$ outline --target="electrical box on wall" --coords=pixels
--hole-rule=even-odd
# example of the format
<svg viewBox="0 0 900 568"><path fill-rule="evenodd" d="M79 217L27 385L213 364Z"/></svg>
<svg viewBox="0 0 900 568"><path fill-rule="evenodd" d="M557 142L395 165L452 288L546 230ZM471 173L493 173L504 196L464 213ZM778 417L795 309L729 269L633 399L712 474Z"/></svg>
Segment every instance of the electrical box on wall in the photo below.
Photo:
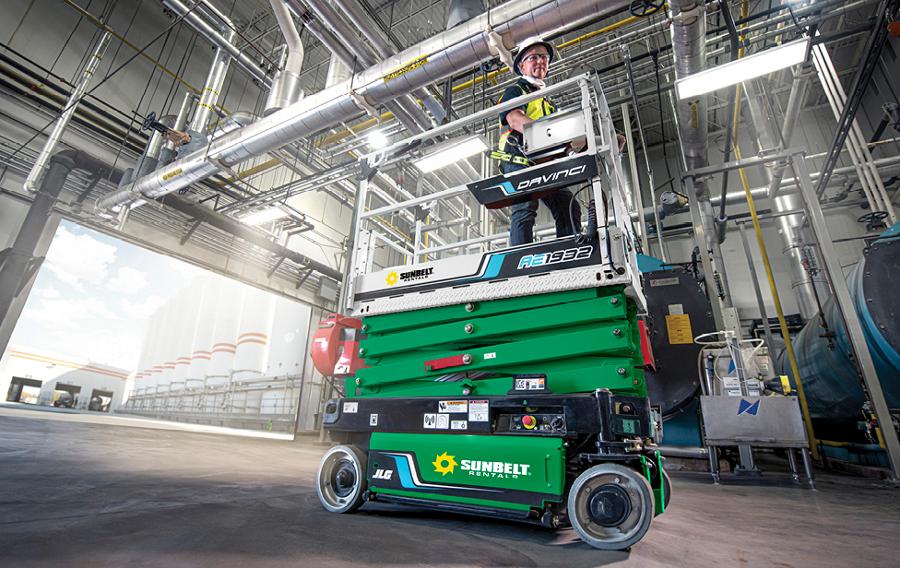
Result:
<svg viewBox="0 0 900 568"><path fill-rule="evenodd" d="M319 283L319 287L317 293L317 297L331 301L335 301L337 297L339 286L337 282L326 277L321 277Z"/></svg>

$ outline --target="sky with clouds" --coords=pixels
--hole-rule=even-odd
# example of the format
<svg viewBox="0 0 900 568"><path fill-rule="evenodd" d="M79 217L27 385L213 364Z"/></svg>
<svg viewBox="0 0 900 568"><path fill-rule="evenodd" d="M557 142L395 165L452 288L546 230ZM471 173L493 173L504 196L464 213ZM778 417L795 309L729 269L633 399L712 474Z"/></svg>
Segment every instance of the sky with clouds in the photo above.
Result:
<svg viewBox="0 0 900 568"><path fill-rule="evenodd" d="M62 220L12 336L11 343L20 347L31 347L58 355L110 365L132 371L136 367L150 315L191 282L202 270L184 262L158 254L67 221Z"/></svg>

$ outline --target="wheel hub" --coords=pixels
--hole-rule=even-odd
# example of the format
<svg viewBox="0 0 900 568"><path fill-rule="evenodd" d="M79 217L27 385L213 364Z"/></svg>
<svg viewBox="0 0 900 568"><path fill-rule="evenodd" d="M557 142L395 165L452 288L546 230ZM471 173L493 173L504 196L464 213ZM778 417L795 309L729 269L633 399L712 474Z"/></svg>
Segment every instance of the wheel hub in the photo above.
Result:
<svg viewBox="0 0 900 568"><path fill-rule="evenodd" d="M614 527L623 523L628 517L632 509L631 501L626 491L617 484L608 483L596 488L591 494L588 500L588 510L592 521L604 527Z"/></svg>
<svg viewBox="0 0 900 568"><path fill-rule="evenodd" d="M352 493L356 485L356 475L352 464L345 461L335 468L332 481L332 485L337 496L342 497L346 497Z"/></svg>

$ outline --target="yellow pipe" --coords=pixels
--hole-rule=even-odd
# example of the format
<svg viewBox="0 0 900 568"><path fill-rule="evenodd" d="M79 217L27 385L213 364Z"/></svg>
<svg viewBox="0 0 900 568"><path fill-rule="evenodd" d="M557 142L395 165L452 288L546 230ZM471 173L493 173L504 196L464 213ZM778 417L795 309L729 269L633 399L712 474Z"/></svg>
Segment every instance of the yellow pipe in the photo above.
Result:
<svg viewBox="0 0 900 568"><path fill-rule="evenodd" d="M610 31L613 31L619 28L642 19L642 17L636 16L631 16L624 19L594 31L582 35L572 40L568 41L556 46L556 49L561 50L586 40Z"/></svg>
<svg viewBox="0 0 900 568"><path fill-rule="evenodd" d="M741 180L766 274L768 283L775 307L782 337L784 341L791 369L796 385L804 423L809 438L811 454L815 460L819 460L818 442L815 436L812 424L807 401L796 358L770 262L761 228L755 203L744 168L739 168L738 172ZM741 160L741 153L738 141L738 131L740 120L741 83L735 87L736 97L733 118L733 135L732 143L736 160ZM746 19L749 10L748 1L743 0L741 8L741 18ZM738 58L742 57L745 51L742 46L738 54Z"/></svg>
<svg viewBox="0 0 900 568"><path fill-rule="evenodd" d="M794 377L804 422L810 441L810 449L814 459L819 460L818 444L814 432L801 376L781 303L760 225L756 207L744 169L742 167L739 171L758 244L761 254L778 319L781 333L784 341L792 373ZM735 140L734 149L735 156L739 161L742 156Z"/></svg>
<svg viewBox="0 0 900 568"><path fill-rule="evenodd" d="M336 133L330 135L322 139L318 145L319 147L326 146L358 133L386 120L393 118L393 114L389 112L385 112L377 118L371 118L363 122Z"/></svg>
<svg viewBox="0 0 900 568"><path fill-rule="evenodd" d="M383 113L379 119L373 118L342 131L329 135L320 142L321 147L344 139L365 130L386 119L393 117L392 113ZM624 19L594 31L585 34L556 46L556 50L562 50L586 40L617 29L641 19L640 17L632 16ZM458 84L451 88L454 93L470 88L486 80L496 83L496 76L510 72L508 68L503 68Z"/></svg>
<svg viewBox="0 0 900 568"><path fill-rule="evenodd" d="M197 88L188 83L157 60L148 55L137 46L118 33L91 14L72 0L64 0L66 4L70 6L98 27L108 32L123 43L137 52L144 58L148 60L165 73L191 90L196 93L200 93L200 89Z"/></svg>
<svg viewBox="0 0 900 568"><path fill-rule="evenodd" d="M274 158L239 172L236 176L231 177L224 181L215 183L216 186L222 187L228 183L232 183L244 179L248 177L268 170L276 166L281 163L280 160Z"/></svg>
<svg viewBox="0 0 900 568"><path fill-rule="evenodd" d="M827 440L819 440L819 443L825 446L836 447L846 447L850 445L848 442L843 442Z"/></svg>

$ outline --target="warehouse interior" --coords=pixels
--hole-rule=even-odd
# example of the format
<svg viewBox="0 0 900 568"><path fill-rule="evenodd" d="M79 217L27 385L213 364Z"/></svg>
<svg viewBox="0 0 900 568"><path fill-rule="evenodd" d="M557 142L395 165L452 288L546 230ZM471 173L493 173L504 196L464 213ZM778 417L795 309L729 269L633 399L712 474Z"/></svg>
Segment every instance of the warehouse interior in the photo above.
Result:
<svg viewBox="0 0 900 568"><path fill-rule="evenodd" d="M739 562L768 566L895 565L899 550L892 533L900 519L900 303L891 283L900 273L900 1L871 0L8 0L0 6L0 349L0 513L0 560L7 565L362 565L494 566L699 565ZM146 316L133 369L61 354L60 344L17 345L15 333L58 233L73 226L193 266L197 275Z"/></svg>

